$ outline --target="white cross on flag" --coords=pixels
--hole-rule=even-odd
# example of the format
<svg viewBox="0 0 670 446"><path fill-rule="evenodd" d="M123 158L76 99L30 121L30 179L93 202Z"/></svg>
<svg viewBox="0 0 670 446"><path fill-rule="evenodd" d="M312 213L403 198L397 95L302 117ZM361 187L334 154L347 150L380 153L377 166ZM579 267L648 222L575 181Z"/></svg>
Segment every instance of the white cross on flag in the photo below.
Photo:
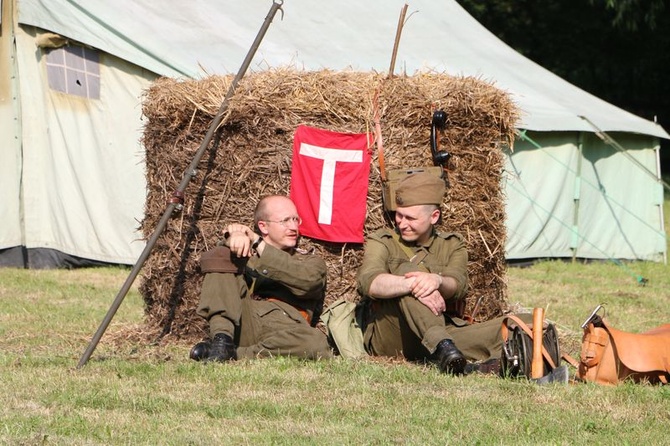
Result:
<svg viewBox="0 0 670 446"><path fill-rule="evenodd" d="M360 243L364 242L363 229L366 215L368 184L371 157L368 148L371 134L351 134L334 132L300 125L296 130L294 137L290 197L294 202L303 221L300 230L301 234L321 240L342 243L347 242Z"/></svg>

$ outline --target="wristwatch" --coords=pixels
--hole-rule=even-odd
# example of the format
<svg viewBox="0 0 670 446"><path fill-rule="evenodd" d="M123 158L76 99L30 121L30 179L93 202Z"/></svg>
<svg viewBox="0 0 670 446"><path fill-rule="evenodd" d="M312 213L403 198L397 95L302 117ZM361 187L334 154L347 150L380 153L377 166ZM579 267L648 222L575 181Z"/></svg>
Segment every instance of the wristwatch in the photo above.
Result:
<svg viewBox="0 0 670 446"><path fill-rule="evenodd" d="M259 236L253 243L251 246L251 249L256 250L257 250L258 247L263 240L262 236Z"/></svg>

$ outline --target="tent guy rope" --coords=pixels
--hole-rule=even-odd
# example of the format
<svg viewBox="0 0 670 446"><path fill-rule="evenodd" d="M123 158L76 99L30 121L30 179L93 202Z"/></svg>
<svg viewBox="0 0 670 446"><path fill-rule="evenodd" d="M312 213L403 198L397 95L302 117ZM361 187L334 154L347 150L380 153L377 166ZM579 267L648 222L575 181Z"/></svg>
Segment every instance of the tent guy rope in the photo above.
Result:
<svg viewBox="0 0 670 446"><path fill-rule="evenodd" d="M581 183L586 185L601 193L607 200L616 205L624 212L633 219L639 222L652 231L659 237L665 240L665 232L658 229L652 226L638 215L628 209L625 204L617 200L609 194L607 192L601 185L594 183L585 178L581 177L580 179ZM528 142L538 149L542 149L545 154L564 167L568 171L574 174L579 175L577 171L567 164L565 163L548 151L540 144L529 136L526 130L522 130L518 133L520 138ZM642 166L642 167L648 172L650 171ZM526 193L524 196L528 196Z"/></svg>
<svg viewBox="0 0 670 446"><path fill-rule="evenodd" d="M602 141L611 146L628 158L631 162L655 180L663 185L666 190L670 191L670 185L661 178L658 173L656 173L650 170L633 157L626 149L607 133L601 129L585 116L579 116L584 120L594 129L594 132Z"/></svg>
<svg viewBox="0 0 670 446"><path fill-rule="evenodd" d="M624 270L635 279L638 285L644 286L648 283L648 279L637 273L627 266L620 260L612 257L607 253L585 237L583 234L581 234L575 230L574 226L567 223L556 217L552 211L544 207L529 195L526 190L522 190L511 184L511 188L523 195L533 204L536 209L540 209L546 213L551 218L555 220L570 231L580 239L596 250L601 253L610 261Z"/></svg>

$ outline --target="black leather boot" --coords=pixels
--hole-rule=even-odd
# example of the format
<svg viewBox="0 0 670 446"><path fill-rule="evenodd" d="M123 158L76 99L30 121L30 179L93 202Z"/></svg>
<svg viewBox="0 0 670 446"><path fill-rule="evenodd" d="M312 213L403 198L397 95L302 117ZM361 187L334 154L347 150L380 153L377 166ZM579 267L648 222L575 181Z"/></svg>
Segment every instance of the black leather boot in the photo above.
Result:
<svg viewBox="0 0 670 446"><path fill-rule="evenodd" d="M435 354L438 366L442 372L457 375L463 374L466 364L466 359L462 353L460 352L452 341L448 339L443 339L438 345Z"/></svg>
<svg viewBox="0 0 670 446"><path fill-rule="evenodd" d="M210 342L204 341L198 343L194 345L190 351L189 356L191 360L200 361L206 359L209 355L211 346Z"/></svg>
<svg viewBox="0 0 670 446"><path fill-rule="evenodd" d="M207 359L209 361L214 361L223 362L237 359L236 347L233 340L229 335L222 333L217 333L212 340Z"/></svg>

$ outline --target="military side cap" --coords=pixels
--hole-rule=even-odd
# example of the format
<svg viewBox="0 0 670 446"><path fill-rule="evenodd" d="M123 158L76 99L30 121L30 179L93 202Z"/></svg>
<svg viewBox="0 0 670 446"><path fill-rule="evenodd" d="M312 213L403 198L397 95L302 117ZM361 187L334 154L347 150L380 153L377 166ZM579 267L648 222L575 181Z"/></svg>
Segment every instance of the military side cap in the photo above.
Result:
<svg viewBox="0 0 670 446"><path fill-rule="evenodd" d="M401 180L398 184L395 192L396 204L398 206L405 207L417 205L429 204L440 205L446 190L446 188L444 180L428 172L420 172L409 175Z"/></svg>

